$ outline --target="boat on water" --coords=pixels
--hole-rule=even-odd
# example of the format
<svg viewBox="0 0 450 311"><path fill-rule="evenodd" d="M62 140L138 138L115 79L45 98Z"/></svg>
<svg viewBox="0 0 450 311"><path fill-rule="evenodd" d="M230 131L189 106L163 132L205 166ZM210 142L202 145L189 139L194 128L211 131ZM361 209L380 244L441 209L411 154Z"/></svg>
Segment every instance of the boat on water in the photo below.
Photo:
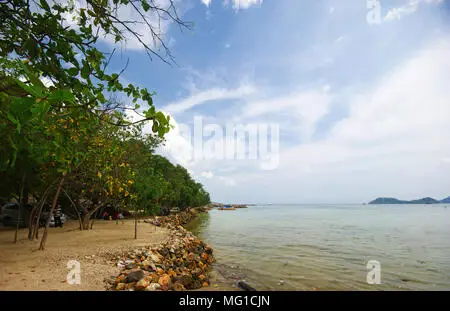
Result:
<svg viewBox="0 0 450 311"><path fill-rule="evenodd" d="M219 206L218 210L234 210L237 209L233 206L229 205L224 205L220 207Z"/></svg>

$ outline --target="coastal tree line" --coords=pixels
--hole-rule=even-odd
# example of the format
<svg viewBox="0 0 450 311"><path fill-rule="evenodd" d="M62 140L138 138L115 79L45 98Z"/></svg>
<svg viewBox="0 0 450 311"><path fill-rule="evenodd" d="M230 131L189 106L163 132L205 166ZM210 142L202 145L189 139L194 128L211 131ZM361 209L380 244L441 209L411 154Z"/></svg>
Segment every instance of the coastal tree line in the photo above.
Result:
<svg viewBox="0 0 450 311"><path fill-rule="evenodd" d="M194 181L185 168L171 163L165 158L154 153L155 148L163 144L165 135L170 129L170 118L156 109L153 103L154 93L133 83L123 84L121 76L128 63L118 72L111 72L108 66L116 50L106 53L98 49L98 41L104 35L121 44L132 38L139 41L149 57L154 57L173 65L174 60L163 40L163 35L158 28L158 19L168 19L182 27L190 29L191 25L181 21L172 2L164 7L152 1L106 0L87 0L85 7L75 10L73 2L13 0L0 0L0 69L0 196L7 198L16 197L23 213L30 197L35 201L27 219L30 240L39 238L39 217L47 203L51 214L60 200L68 200L78 216L81 230L89 228L92 217L104 207L111 206L144 211L155 214L165 207L177 206L182 208L210 203L209 195L202 185ZM120 19L119 11L125 7L131 8L141 19L132 21ZM145 42L142 35L134 30L137 23L152 35L153 44ZM50 220L48 216L39 248L44 249ZM141 117L139 121L134 121L129 117L130 112ZM151 134L144 134L144 125L151 125Z"/></svg>

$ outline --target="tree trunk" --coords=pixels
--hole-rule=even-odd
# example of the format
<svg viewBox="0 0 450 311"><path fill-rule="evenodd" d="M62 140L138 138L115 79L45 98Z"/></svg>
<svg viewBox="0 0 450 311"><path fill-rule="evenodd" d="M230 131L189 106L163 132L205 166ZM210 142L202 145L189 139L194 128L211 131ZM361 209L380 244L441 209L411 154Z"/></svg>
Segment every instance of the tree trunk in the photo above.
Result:
<svg viewBox="0 0 450 311"><path fill-rule="evenodd" d="M44 197L43 201L42 201L38 210L37 213L35 221L33 234L33 238L38 239L39 237L38 235L40 226L40 222L41 214L47 198L47 193Z"/></svg>
<svg viewBox="0 0 450 311"><path fill-rule="evenodd" d="M44 232L40 245L39 249L42 250L46 249L45 248L45 245L48 233L48 230L50 222L51 216L56 206L59 194L63 183L64 183L65 175L63 175L59 184L55 195L53 199L52 206L49 212L49 215L46 224Z"/></svg>
<svg viewBox="0 0 450 311"><path fill-rule="evenodd" d="M95 221L96 218L98 218L98 214L100 210L101 209L97 209L96 213L95 213L94 217L91 222L90 229L91 230L93 229L93 225Z"/></svg>
<svg viewBox="0 0 450 311"><path fill-rule="evenodd" d="M83 218L83 229L85 230L89 230L89 226L90 218L92 214L92 213L89 212L85 214Z"/></svg>
<svg viewBox="0 0 450 311"><path fill-rule="evenodd" d="M40 204L38 211L37 212L37 213L33 230L33 233L32 238L38 239L39 235L38 237L40 222L41 214L47 198L47 193L46 192Z"/></svg>
<svg viewBox="0 0 450 311"><path fill-rule="evenodd" d="M92 215L98 210L105 205L103 204L101 204L99 205L91 211L85 214L83 218L83 227L85 230L89 230L89 221Z"/></svg>
<svg viewBox="0 0 450 311"><path fill-rule="evenodd" d="M17 243L18 234L21 217L21 212L23 208L23 194L25 185L26 175L24 172L22 179L21 188L19 198L19 202L18 213L17 222L14 240L14 243Z"/></svg>
<svg viewBox="0 0 450 311"><path fill-rule="evenodd" d="M64 193L70 201L72 205L74 208L79 220L80 229L82 232L83 228L82 225L83 225L80 212L79 211L77 207L76 206L76 205L65 190L66 189L62 189Z"/></svg>
<svg viewBox="0 0 450 311"><path fill-rule="evenodd" d="M29 230L28 239L32 241L35 235L35 229L36 223L38 227L39 223L39 218L37 222L35 217L40 217L40 211L47 197L47 193L52 185L49 185L44 191L42 196L41 198L38 202L33 208L30 214L29 225Z"/></svg>
<svg viewBox="0 0 450 311"><path fill-rule="evenodd" d="M135 234L134 239L137 239L137 212L136 210L135 217Z"/></svg>

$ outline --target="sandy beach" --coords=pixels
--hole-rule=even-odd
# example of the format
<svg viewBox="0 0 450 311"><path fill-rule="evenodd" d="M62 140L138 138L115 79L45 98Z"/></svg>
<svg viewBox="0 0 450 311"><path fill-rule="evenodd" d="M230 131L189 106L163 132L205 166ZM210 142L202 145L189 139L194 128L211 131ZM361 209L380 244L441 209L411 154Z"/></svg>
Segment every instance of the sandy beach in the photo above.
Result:
<svg viewBox="0 0 450 311"><path fill-rule="evenodd" d="M166 241L170 233L169 229L140 221L138 225L138 238L134 240L134 219L119 221L120 222L99 220L95 222L93 230L80 231L76 221L68 221L63 228L50 228L45 251L38 251L39 241L31 241L27 239L28 229L19 229L18 243L14 245L14 229L4 227L0 228L0 290L63 291L103 291L107 289L107 284L103 281L121 273L116 263L120 255L134 249L142 247L155 247ZM237 290L214 269L211 273L211 285L197 290ZM80 262L81 284L69 284L66 280L69 270L67 263L71 260L76 260ZM40 234L44 233L42 228Z"/></svg>
<svg viewBox="0 0 450 311"><path fill-rule="evenodd" d="M119 273L119 269L115 267L113 261L114 255L135 247L148 246L155 246L164 241L168 233L167 229L146 224L142 222L138 224L138 238L134 240L134 220L127 220L120 222L99 220L95 222L93 230L85 231L80 231L76 221L68 221L63 228L50 228L45 251L38 251L39 241L31 241L27 239L28 229L20 229L18 243L14 244L14 231L10 228L0 228L0 290L89 290L93 291L105 290L104 278L110 277ZM81 265L81 285L70 285L65 281L69 270L66 263L70 260L78 260Z"/></svg>

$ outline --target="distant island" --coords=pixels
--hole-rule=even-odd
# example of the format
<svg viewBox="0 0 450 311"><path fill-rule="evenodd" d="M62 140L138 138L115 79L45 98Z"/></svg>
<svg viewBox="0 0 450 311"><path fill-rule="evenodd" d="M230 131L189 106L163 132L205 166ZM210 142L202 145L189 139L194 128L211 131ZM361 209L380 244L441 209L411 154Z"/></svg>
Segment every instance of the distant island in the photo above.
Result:
<svg viewBox="0 0 450 311"><path fill-rule="evenodd" d="M380 197L368 203L371 204L435 204L446 203L450 203L450 197L448 197L442 200L437 200L430 197L425 197L425 198L407 201L405 200L401 200L394 198L384 197Z"/></svg>

